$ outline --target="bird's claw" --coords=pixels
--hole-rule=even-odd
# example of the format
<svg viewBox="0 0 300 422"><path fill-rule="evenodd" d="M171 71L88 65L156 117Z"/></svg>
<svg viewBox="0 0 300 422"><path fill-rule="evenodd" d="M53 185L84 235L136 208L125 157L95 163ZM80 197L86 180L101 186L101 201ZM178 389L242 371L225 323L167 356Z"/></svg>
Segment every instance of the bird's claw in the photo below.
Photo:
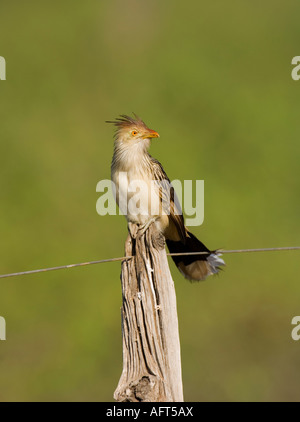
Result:
<svg viewBox="0 0 300 422"><path fill-rule="evenodd" d="M155 222L156 218L152 217L154 218L151 218L148 222L144 224L139 226L138 232L139 236L142 236L147 230L150 226L151 224Z"/></svg>
<svg viewBox="0 0 300 422"><path fill-rule="evenodd" d="M138 231L138 226L136 224L129 222L128 223L128 228L130 235L132 239L136 239Z"/></svg>

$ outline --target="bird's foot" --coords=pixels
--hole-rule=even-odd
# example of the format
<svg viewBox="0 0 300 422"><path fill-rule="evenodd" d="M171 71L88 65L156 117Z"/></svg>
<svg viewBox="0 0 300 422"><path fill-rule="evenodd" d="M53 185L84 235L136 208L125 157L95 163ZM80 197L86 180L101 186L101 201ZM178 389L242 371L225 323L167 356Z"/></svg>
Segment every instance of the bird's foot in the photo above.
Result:
<svg viewBox="0 0 300 422"><path fill-rule="evenodd" d="M136 239L138 231L139 230L137 224L129 222L128 223L128 230L132 239Z"/></svg>
<svg viewBox="0 0 300 422"><path fill-rule="evenodd" d="M145 233L150 226L150 225L156 221L156 217L152 217L148 222L144 224L139 226L138 235L141 236Z"/></svg>

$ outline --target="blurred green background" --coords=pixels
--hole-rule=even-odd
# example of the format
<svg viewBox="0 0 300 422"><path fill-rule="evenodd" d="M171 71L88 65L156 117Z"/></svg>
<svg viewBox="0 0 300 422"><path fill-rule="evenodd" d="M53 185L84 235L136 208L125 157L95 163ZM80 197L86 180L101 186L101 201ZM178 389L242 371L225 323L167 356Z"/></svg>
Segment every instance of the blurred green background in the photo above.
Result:
<svg viewBox="0 0 300 422"><path fill-rule="evenodd" d="M299 53L299 23L300 5L298 1L221 1L207 2L188 0L184 2L164 1L34 1L0 1L0 54L7 60L7 81L0 81L1 196L0 219L0 274L121 256L127 231L124 216L99 216L96 212L96 183L109 177L113 143L111 127L103 122L122 113L136 112L162 137L152 143L151 154L160 160L171 179L205 179L205 222L192 230L210 248L245 248L300 245L299 115L300 83L291 79L291 59ZM180 328L185 401L298 401L300 397L300 343L291 339L291 317L300 314L299 252L274 252L225 256L227 267L220 275L199 284L189 284L169 262L176 285ZM0 401L111 401L122 370L120 262L0 280L0 313L7 322L7 340L0 342Z"/></svg>

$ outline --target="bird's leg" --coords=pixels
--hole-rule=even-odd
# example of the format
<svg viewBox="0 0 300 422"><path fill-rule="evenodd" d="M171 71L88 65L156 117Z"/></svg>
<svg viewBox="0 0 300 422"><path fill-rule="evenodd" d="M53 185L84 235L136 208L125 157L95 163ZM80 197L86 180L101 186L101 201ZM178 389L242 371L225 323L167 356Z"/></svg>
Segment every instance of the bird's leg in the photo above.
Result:
<svg viewBox="0 0 300 422"><path fill-rule="evenodd" d="M148 222L144 224L139 226L139 228L138 232L139 236L142 236L146 231L149 227L150 225L156 221L157 217L152 217L151 219L147 221Z"/></svg>

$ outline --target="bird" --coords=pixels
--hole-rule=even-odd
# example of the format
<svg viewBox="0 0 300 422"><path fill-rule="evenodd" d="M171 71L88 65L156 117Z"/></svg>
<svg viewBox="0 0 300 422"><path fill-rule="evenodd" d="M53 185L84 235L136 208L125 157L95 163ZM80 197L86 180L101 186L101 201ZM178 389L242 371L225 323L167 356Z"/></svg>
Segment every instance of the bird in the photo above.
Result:
<svg viewBox="0 0 300 422"><path fill-rule="evenodd" d="M153 222L163 235L170 253L175 264L184 277L191 281L203 281L210 275L217 274L225 264L218 250L210 250L187 229L178 199L169 179L161 163L150 155L149 150L152 140L161 136L157 132L149 128L140 117L133 113L133 117L123 114L113 120L105 121L116 126L113 155L111 165L111 178L115 191L115 199L122 213L126 217L129 231L132 232L133 225L138 225L141 234L145 232ZM140 182L139 201L138 211L129 206L133 196L137 192L131 187L136 181ZM202 253L197 256L197 252Z"/></svg>

